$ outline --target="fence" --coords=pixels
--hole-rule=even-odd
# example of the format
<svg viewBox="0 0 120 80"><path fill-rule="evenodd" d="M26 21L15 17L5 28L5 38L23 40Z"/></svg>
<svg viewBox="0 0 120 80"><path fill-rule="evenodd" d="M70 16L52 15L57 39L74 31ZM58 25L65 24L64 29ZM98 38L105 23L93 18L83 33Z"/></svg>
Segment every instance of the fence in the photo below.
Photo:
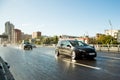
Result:
<svg viewBox="0 0 120 80"><path fill-rule="evenodd" d="M95 47L97 51L102 51L115 52L120 52L120 45L94 45L94 47Z"/></svg>

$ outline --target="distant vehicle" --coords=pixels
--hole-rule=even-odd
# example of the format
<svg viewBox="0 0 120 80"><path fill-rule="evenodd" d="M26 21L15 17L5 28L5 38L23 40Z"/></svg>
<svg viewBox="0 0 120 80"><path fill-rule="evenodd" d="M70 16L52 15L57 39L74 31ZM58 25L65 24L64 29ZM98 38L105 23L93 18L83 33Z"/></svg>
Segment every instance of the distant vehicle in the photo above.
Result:
<svg viewBox="0 0 120 80"><path fill-rule="evenodd" d="M94 59L97 55L97 54L94 47L90 46L87 44L81 41L73 40L61 40L60 42L59 40L55 50L55 55L58 56L62 54L67 55L68 55L72 58L71 59L75 60L81 58L87 58Z"/></svg>
<svg viewBox="0 0 120 80"><path fill-rule="evenodd" d="M23 42L21 45L21 46L24 50L28 49L26 50L32 50L33 48L31 43L27 42Z"/></svg>

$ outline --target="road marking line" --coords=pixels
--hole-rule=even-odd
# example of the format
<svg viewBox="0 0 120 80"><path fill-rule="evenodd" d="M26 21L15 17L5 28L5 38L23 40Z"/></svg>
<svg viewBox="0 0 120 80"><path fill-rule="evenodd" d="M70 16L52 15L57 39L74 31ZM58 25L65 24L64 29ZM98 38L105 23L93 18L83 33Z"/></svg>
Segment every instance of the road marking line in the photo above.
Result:
<svg viewBox="0 0 120 80"><path fill-rule="evenodd" d="M99 56L101 57L108 58L120 60L120 58L115 57L103 56Z"/></svg>
<svg viewBox="0 0 120 80"><path fill-rule="evenodd" d="M102 68L92 66L79 63L77 63L74 61L63 60L63 61L71 63L77 65L85 67L94 69L99 70Z"/></svg>

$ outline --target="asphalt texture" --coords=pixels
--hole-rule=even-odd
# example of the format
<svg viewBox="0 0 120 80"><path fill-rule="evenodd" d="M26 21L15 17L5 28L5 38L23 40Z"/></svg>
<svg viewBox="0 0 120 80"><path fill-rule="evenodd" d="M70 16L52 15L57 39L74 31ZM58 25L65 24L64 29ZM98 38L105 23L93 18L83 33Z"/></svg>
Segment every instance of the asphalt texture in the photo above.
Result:
<svg viewBox="0 0 120 80"><path fill-rule="evenodd" d="M98 52L98 56L93 60L86 59L78 60L71 60L71 58L67 56L63 55L58 56L60 57L55 57L55 48L51 47L39 47L35 48L32 50L25 50L21 49L18 47L10 46L6 46L8 47L0 47L0 55L5 61L9 63L10 66L10 70L15 79L16 80L119 80L120 78L120 54L116 53L112 53Z"/></svg>

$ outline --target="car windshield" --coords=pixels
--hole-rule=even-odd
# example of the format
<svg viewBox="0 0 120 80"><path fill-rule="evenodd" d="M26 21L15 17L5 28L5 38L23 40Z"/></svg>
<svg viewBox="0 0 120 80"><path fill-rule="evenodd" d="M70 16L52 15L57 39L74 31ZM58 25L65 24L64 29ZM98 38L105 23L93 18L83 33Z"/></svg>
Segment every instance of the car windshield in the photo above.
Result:
<svg viewBox="0 0 120 80"><path fill-rule="evenodd" d="M24 44L31 44L28 42L24 42Z"/></svg>
<svg viewBox="0 0 120 80"><path fill-rule="evenodd" d="M72 40L74 41L70 41L71 45L74 46L89 46L87 44L81 41L76 41Z"/></svg>

